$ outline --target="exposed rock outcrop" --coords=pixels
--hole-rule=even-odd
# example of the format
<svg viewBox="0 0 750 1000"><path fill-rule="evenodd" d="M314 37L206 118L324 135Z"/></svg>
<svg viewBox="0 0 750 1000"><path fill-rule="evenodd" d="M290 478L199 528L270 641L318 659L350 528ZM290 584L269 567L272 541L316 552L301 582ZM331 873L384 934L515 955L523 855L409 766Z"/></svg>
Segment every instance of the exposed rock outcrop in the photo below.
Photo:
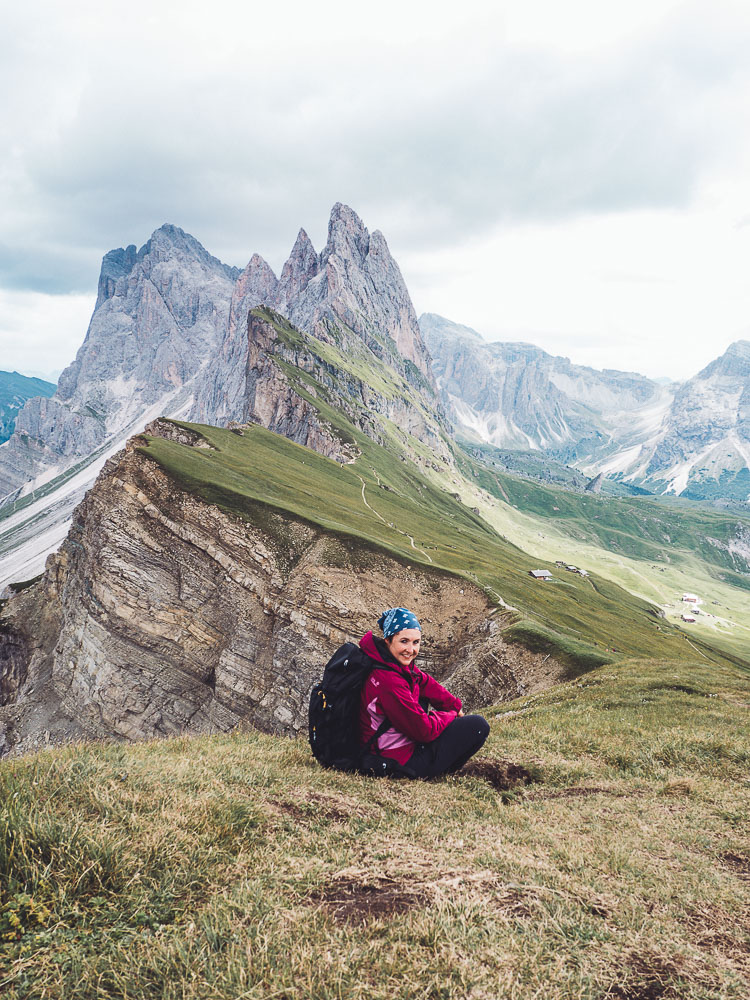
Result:
<svg viewBox="0 0 750 1000"><path fill-rule="evenodd" d="M252 355L254 327L250 313L257 306L266 306L287 319L299 330L348 352L359 353L363 344L377 358L405 378L410 387L432 410L439 407L429 354L425 346L406 285L381 233L370 233L354 211L338 202L331 212L326 246L318 256L306 232L301 229L279 279L260 256L254 255L235 285L226 332L216 356L204 373L190 419L218 425L247 419L245 374L248 355L248 328ZM434 446L434 432L428 431L424 443ZM415 426L413 433L420 438L421 428Z"/></svg>
<svg viewBox="0 0 750 1000"><path fill-rule="evenodd" d="M680 387L676 394L662 432L650 448L639 457L643 482L647 485L693 498L733 497L740 500L750 500L750 341L738 341L730 346L725 353Z"/></svg>
<svg viewBox="0 0 750 1000"><path fill-rule="evenodd" d="M154 407L163 412L181 388L187 400L194 379L219 346L226 329L233 289L240 272L211 257L196 240L175 226L163 225L137 253L133 246L105 254L100 277L97 303L86 337L73 363L61 374L55 395L50 399L32 398L18 414L14 435L0 449L0 497L36 477L49 478L90 454Z"/></svg>
<svg viewBox="0 0 750 1000"><path fill-rule="evenodd" d="M433 314L424 314L418 321L434 361L434 370L456 425L468 436L502 447L541 450L560 461L584 463L595 455L609 454L613 448L649 439L671 400L671 390L637 374L607 370L601 372L571 363L567 358L555 357L527 343L488 343L475 331Z"/></svg>
<svg viewBox="0 0 750 1000"><path fill-rule="evenodd" d="M411 606L423 618L426 634L425 665L474 704L513 697L537 681L542 657L503 643L483 592L439 571L407 566L375 549L337 538L310 524L267 508L248 508L248 520L233 517L177 488L162 469L136 448L137 438L126 451L110 460L75 515L71 530L60 551L50 557L42 580L9 600L0 623L0 723L6 752L21 752L49 739L55 742L82 736L135 739L163 734L229 729L244 720L269 731L296 733L305 725L308 691L335 647L371 628L378 611L395 602ZM543 668L556 680L562 668L548 659ZM160 430L172 435L174 426L166 424Z"/></svg>

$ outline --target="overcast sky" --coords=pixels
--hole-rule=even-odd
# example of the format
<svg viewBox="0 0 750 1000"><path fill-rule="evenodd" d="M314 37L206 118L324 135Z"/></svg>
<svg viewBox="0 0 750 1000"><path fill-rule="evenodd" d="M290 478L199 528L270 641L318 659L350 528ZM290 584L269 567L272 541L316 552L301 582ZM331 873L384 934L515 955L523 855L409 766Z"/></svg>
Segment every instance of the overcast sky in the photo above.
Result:
<svg viewBox="0 0 750 1000"><path fill-rule="evenodd" d="M38 374L59 370L73 359L91 317L101 256L112 247L143 244L164 221L180 225L223 261L242 267L258 251L278 272L301 225L321 249L331 206L338 200L351 204L369 228L382 230L403 272L418 312L431 311L474 327L490 339L526 340L583 364L640 371L651 376L689 377L750 330L750 4L731 0L507 0L382 0L370 6L335 0L241 3L237 0L129 0L124 5L84 0L0 0L0 81L4 100L0 116L0 368Z"/></svg>

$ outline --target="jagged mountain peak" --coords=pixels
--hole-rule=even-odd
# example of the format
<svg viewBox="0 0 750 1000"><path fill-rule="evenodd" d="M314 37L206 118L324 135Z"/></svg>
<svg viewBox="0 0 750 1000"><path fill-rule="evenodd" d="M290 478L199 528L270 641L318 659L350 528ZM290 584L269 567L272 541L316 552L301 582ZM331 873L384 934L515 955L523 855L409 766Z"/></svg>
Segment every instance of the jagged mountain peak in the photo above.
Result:
<svg viewBox="0 0 750 1000"><path fill-rule="evenodd" d="M722 355L713 361L700 372L695 379L705 379L714 376L725 376L741 378L746 378L750 376L750 340L739 340L732 343Z"/></svg>
<svg viewBox="0 0 750 1000"><path fill-rule="evenodd" d="M239 269L225 264L208 252L196 238L179 227L169 223L165 223L153 232L150 238L138 251L137 261L143 265L147 272L156 263L173 260L182 262L195 261L206 270L219 272L232 280L236 280L241 273Z"/></svg>
<svg viewBox="0 0 750 1000"><path fill-rule="evenodd" d="M324 264L334 254L345 257L357 256L360 263L364 261L369 251L370 245L370 236L369 232L356 212L347 205L337 202L332 208L329 220L327 244L321 255L321 263Z"/></svg>
<svg viewBox="0 0 750 1000"><path fill-rule="evenodd" d="M305 229L301 227L296 238L292 251L292 255L302 253L306 253L311 252L317 256L314 246L310 238Z"/></svg>
<svg viewBox="0 0 750 1000"><path fill-rule="evenodd" d="M238 282L242 281L249 275L261 275L270 280L277 282L278 280L272 268L264 258L256 252L251 257L241 274Z"/></svg>
<svg viewBox="0 0 750 1000"><path fill-rule="evenodd" d="M283 268L280 281L279 296L282 301L287 302L299 295L319 272L320 268L320 260L312 242L305 230L301 227L296 239L290 255Z"/></svg>
<svg viewBox="0 0 750 1000"><path fill-rule="evenodd" d="M439 335L469 340L481 344L486 344L485 338L471 327L460 324L434 313L423 313L418 320L420 328L424 336L428 334Z"/></svg>

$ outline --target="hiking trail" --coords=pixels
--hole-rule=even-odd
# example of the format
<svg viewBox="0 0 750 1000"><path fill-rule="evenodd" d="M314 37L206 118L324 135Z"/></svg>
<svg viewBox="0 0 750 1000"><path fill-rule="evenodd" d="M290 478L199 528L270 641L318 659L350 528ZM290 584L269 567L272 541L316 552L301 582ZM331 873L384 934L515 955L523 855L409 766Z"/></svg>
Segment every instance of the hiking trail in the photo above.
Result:
<svg viewBox="0 0 750 1000"><path fill-rule="evenodd" d="M413 537L400 529L390 522L386 521L386 519L370 505L366 497L366 483L362 477L358 476L362 484L362 498L364 506L376 516L381 522L409 539L412 548L424 555L427 560L432 564L433 560L425 550L416 545Z"/></svg>

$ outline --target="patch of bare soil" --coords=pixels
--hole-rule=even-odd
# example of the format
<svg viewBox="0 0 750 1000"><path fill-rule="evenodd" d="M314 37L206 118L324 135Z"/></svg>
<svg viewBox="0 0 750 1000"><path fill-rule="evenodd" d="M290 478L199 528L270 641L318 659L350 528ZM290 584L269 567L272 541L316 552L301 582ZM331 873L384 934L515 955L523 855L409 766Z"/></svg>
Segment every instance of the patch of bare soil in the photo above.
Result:
<svg viewBox="0 0 750 1000"><path fill-rule="evenodd" d="M680 972L675 964L653 955L640 955L633 953L629 958L621 981L610 987L606 994L607 998L617 998L617 1000L674 1000L681 995L673 981Z"/></svg>
<svg viewBox="0 0 750 1000"><path fill-rule="evenodd" d="M343 821L351 819L353 815L362 815L362 809L349 807L348 803L339 803L323 796L312 793L301 800L285 800L272 799L268 802L273 808L291 817L298 822L310 822L322 818L337 821Z"/></svg>
<svg viewBox="0 0 750 1000"><path fill-rule="evenodd" d="M700 949L720 954L730 961L738 968L745 969L750 965L750 908L729 912L718 907L707 906L689 914L686 920L695 944Z"/></svg>
<svg viewBox="0 0 750 1000"><path fill-rule="evenodd" d="M405 912L414 907L427 905L428 897L424 892L407 888L395 880L383 878L375 878L360 880L347 876L333 879L326 887L311 894L310 899L321 904L332 916L337 923L363 925L371 919L386 918Z"/></svg>
<svg viewBox="0 0 750 1000"><path fill-rule="evenodd" d="M721 860L724 866L730 870L739 878L743 880L750 881L750 858L744 855L732 852L726 852L721 855Z"/></svg>
<svg viewBox="0 0 750 1000"><path fill-rule="evenodd" d="M493 786L497 791L508 791L523 785L528 785L536 779L528 769L521 765L505 760L492 760L479 758L470 760L456 773L460 776L477 777L485 780Z"/></svg>
<svg viewBox="0 0 750 1000"><path fill-rule="evenodd" d="M536 900L523 891L512 889L506 889L490 899L491 907L507 916L518 918L524 918L532 916L536 911Z"/></svg>

